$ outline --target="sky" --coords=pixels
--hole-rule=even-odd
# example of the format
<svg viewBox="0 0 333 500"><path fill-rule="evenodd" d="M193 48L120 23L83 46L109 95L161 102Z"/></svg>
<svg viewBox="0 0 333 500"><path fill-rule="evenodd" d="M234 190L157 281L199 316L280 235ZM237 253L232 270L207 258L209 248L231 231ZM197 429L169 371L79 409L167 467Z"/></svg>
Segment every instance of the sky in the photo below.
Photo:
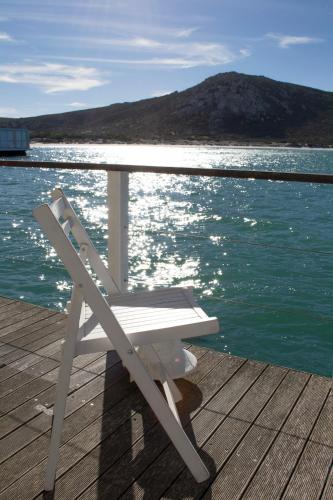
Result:
<svg viewBox="0 0 333 500"><path fill-rule="evenodd" d="M269 77L275 79L333 91L333 0L78 0L0 0L0 117L34 116L109 105L117 102L132 101L159 96L188 88L217 73L232 71Z"/></svg>

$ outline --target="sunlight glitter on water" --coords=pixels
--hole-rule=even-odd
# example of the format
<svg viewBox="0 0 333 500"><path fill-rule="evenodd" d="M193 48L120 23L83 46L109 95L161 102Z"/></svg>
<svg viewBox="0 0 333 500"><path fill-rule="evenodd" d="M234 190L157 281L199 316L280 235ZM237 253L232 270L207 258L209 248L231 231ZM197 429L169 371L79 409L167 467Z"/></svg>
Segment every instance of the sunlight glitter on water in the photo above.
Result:
<svg viewBox="0 0 333 500"><path fill-rule="evenodd" d="M303 185L284 183L148 174L130 174L129 284L132 290L157 286L185 284L195 286L195 293L208 313L219 317L224 334L201 339L202 344L223 351L325 374L331 371L333 315L331 306L333 297L332 252L333 217L331 186ZM49 199L50 191L56 186L62 187L78 212L103 259L107 260L106 174L98 171L89 172L54 170L4 169L0 187L1 231L0 294L13 296L49 307L63 308L69 296L71 284L57 257L31 216L32 208ZM252 149L209 147L120 145L116 146L46 145L31 149L30 158L40 160L191 166L271 170L332 171L333 151ZM293 247L323 252L328 255L292 251Z"/></svg>

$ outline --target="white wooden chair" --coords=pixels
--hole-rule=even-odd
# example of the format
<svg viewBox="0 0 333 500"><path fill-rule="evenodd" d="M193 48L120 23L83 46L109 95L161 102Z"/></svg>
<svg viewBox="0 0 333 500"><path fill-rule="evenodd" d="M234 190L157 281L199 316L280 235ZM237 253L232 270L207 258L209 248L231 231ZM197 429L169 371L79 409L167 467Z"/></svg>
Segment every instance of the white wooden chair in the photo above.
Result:
<svg viewBox="0 0 333 500"><path fill-rule="evenodd" d="M45 488L47 492L53 490L67 396L73 359L76 355L115 349L153 411L196 480L200 483L209 477L209 473L181 425L175 403L181 399L181 394L173 380L185 375L196 367L196 357L182 347L180 339L216 333L219 328L217 319L208 317L195 302L190 289L176 287L136 293L121 293L100 257L66 197L59 188L52 192L53 203L36 208L33 213L45 232L74 282L69 309L69 313L57 388ZM88 268L94 271L106 292L103 296ZM161 380L167 403L153 380ZM79 246L77 251L70 237Z"/></svg>

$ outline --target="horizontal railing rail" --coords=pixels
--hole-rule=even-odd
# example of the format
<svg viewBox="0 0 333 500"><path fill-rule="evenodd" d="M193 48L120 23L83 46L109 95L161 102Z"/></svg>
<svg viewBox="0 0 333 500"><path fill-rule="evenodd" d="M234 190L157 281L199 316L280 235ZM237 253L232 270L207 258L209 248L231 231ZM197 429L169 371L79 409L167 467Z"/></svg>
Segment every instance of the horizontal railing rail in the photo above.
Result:
<svg viewBox="0 0 333 500"><path fill-rule="evenodd" d="M246 170L199 167L156 166L97 163L56 162L27 160L0 160L0 166L4 167L8 167L60 169L85 170L103 170L109 172L148 173L170 174L179 175L197 176L248 179L313 183L333 184L333 175L322 173L308 173L292 172L270 171Z"/></svg>

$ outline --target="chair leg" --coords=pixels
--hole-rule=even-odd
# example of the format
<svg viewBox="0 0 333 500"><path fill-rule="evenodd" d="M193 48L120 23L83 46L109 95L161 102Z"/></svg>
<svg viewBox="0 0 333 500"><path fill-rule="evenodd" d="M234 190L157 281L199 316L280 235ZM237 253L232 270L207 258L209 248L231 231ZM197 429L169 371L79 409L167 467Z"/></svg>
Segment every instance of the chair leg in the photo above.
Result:
<svg viewBox="0 0 333 500"><path fill-rule="evenodd" d="M169 406L174 416L179 424L181 425L181 423L177 408L176 403L171 390L170 391L170 386L168 381L166 380L162 382L163 387L167 400Z"/></svg>
<svg viewBox="0 0 333 500"><path fill-rule="evenodd" d="M181 423L176 404L176 402L182 399L181 394L173 380L169 376L164 366L161 363L159 367L160 376L160 380L162 384L168 404L177 421L181 426ZM179 397L180 394L180 399Z"/></svg>
<svg viewBox="0 0 333 500"><path fill-rule="evenodd" d="M73 289L69 314L67 321L65 340L62 346L62 352L61 363L59 371L52 426L50 447L49 452L45 484L45 491L51 491L54 489L56 470L58 460L64 416L65 416L66 402L69 388L72 365L76 349L76 345L80 322L84 306L82 296L75 284Z"/></svg>
<svg viewBox="0 0 333 500"><path fill-rule="evenodd" d="M181 401L183 398L181 391L178 388L176 384L173 379L169 378L168 377L168 382L169 388L172 393L174 401L177 402Z"/></svg>
<svg viewBox="0 0 333 500"><path fill-rule="evenodd" d="M66 403L69 387L71 370L72 368L73 355L64 349L63 354L63 358L59 372L59 377L57 385L52 426L51 439L47 467L45 485L45 491L51 491L54 489L56 470L58 460L64 416L65 416Z"/></svg>
<svg viewBox="0 0 333 500"><path fill-rule="evenodd" d="M209 472L205 466L180 423L178 413L165 375L166 373L162 365L161 380L163 387L166 391L167 399L169 394L171 405L169 406L156 385L150 377L142 364L140 359L134 351L131 357L125 350L121 356L127 363L134 379L150 406L187 466L197 482L203 482L209 478Z"/></svg>

